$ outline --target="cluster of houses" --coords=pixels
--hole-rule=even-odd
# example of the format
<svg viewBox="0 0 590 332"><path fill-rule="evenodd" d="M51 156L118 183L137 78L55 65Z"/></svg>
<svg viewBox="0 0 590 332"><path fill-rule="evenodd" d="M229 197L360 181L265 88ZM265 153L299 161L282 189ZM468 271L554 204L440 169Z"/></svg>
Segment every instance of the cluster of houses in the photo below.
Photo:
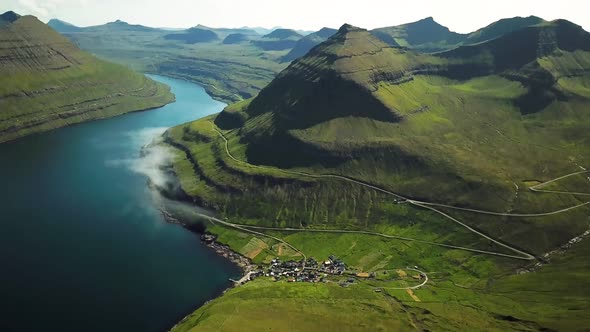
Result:
<svg viewBox="0 0 590 332"><path fill-rule="evenodd" d="M346 270L346 265L339 259L332 255L327 260L319 262L312 257L306 260L294 261L282 261L278 258L273 259L268 267L259 269L250 274L250 279L262 276L270 277L277 281L285 280L289 282L325 282L328 275L342 275Z"/></svg>

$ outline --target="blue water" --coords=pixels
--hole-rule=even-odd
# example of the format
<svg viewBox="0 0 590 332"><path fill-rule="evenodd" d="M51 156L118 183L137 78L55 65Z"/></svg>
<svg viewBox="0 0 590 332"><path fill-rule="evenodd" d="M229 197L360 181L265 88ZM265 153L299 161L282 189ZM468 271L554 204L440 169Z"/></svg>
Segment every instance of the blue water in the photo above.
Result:
<svg viewBox="0 0 590 332"><path fill-rule="evenodd" d="M165 128L196 119L221 110L224 105L211 99L200 86L174 79L152 76L172 87L178 101L161 108L63 128L0 145L0 331L164 331L204 302L214 297L228 285L228 278L238 276L238 269L203 246L197 236L176 225L166 223L154 206L151 193L146 184L146 176L133 167L141 148Z"/></svg>

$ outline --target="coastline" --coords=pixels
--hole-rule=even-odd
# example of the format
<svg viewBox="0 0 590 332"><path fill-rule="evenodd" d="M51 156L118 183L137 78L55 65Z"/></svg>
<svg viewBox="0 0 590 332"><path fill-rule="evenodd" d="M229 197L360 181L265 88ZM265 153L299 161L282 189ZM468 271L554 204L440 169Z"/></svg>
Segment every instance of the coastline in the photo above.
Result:
<svg viewBox="0 0 590 332"><path fill-rule="evenodd" d="M159 207L159 211L167 222L180 225L187 230L200 236L200 241L213 251L218 255L228 260L241 269L243 277L249 272L257 267L257 265L252 263L250 259L233 250L227 245L217 241L217 237L214 235L206 231L204 227L193 227L177 218L163 207Z"/></svg>
<svg viewBox="0 0 590 332"><path fill-rule="evenodd" d="M176 102L176 96L171 91L170 87L166 85L171 95L171 99L164 102L155 104L152 106L132 108L128 111L116 112L117 114L110 115L98 114L88 119L84 119L83 115L90 113L96 113L97 110L90 111L86 113L79 114L69 117L69 122L58 124L54 123L64 119L57 114L56 119L41 123L27 126L21 128L15 127L0 131L0 144L17 140L28 136L41 134L62 128L79 125L88 122L104 120L121 116L128 114L148 111L161 108L169 104ZM29 128L36 128L30 133L19 134L19 130L23 130ZM43 126L52 123L53 120L54 125L52 125L48 128L44 128ZM158 83L162 84L164 83L158 82Z"/></svg>
<svg viewBox="0 0 590 332"><path fill-rule="evenodd" d="M179 225L186 229L186 230L195 234L199 235L200 241L204 244L213 252L217 255L229 261L241 270L242 279L246 277L250 272L255 270L258 266L252 263L250 259L231 249L229 246L217 241L217 237L215 235L208 233L204 227L200 228L192 227L187 223L177 218L165 209L162 205L158 209L166 222ZM221 297L228 291L233 288L238 287L248 282L248 280L242 283L238 283L231 279L229 279L232 283L217 295L198 306L167 330L168 331L172 331L178 326L187 320L194 311ZM148 185L149 186L160 194L166 197L161 188L158 188L149 182ZM178 200L178 202L187 202L183 200Z"/></svg>

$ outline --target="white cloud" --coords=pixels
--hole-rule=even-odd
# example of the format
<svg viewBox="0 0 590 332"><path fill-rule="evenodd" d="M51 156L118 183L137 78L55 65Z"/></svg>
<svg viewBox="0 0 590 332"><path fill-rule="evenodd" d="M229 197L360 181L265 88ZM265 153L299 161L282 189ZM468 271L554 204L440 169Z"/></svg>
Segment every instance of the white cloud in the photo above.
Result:
<svg viewBox="0 0 590 332"><path fill-rule="evenodd" d="M163 168L171 163L174 156L171 150L162 145L155 144L162 141L161 136L167 128L163 127L157 127L155 128L147 128L135 131L128 132L118 139L119 144L129 144L135 147L143 147L140 156L134 157L111 160L107 160L104 164L108 167L124 167L135 173L142 174L149 178L152 183L161 188L166 188L170 183L174 182L170 175Z"/></svg>
<svg viewBox="0 0 590 332"><path fill-rule="evenodd" d="M18 4L19 4L21 8L25 9L28 12L40 16L40 18L46 18L49 14L48 9L43 6L40 5L37 1L38 0L18 0Z"/></svg>

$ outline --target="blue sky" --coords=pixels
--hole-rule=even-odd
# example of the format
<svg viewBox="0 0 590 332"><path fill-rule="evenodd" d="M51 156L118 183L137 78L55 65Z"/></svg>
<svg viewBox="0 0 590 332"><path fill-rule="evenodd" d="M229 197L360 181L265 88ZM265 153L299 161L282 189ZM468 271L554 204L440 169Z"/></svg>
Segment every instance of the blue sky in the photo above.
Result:
<svg viewBox="0 0 590 332"><path fill-rule="evenodd" d="M501 18L534 15L550 20L560 18L568 19L590 31L590 0L496 0L490 1L462 0L353 0L304 0L292 1L268 0L112 0L2 0L0 11L13 10L21 14L32 14L45 21L51 18L58 18L80 26L96 25L119 19L132 23L158 27L190 27L199 24L215 27L261 26L266 27L280 26L299 29L316 30L324 26L338 27L344 23L348 23L365 28L371 28L401 24L432 16L440 23L457 32L470 32Z"/></svg>

